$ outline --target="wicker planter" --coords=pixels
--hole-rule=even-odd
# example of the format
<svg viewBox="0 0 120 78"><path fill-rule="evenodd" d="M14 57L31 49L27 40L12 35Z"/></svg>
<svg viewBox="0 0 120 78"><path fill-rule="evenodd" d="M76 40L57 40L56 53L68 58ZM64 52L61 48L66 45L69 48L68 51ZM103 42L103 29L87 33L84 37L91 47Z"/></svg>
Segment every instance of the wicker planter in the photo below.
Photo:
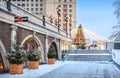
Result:
<svg viewBox="0 0 120 78"><path fill-rule="evenodd" d="M23 64L18 64L20 65L14 64L9 64L9 73L12 74L22 74L23 72Z"/></svg>
<svg viewBox="0 0 120 78"><path fill-rule="evenodd" d="M31 69L38 69L39 67L39 61L28 61L28 68Z"/></svg>
<svg viewBox="0 0 120 78"><path fill-rule="evenodd" d="M55 58L48 58L48 64L55 64Z"/></svg>

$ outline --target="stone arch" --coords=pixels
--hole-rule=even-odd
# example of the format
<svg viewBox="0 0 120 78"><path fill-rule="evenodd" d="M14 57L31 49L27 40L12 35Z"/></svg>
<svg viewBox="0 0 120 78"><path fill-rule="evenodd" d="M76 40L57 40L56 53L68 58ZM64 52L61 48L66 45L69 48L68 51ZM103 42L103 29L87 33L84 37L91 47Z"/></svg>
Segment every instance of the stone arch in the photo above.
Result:
<svg viewBox="0 0 120 78"><path fill-rule="evenodd" d="M58 56L59 53L58 46L55 40L54 40L49 44L48 51L49 51L50 46L53 45L54 45L54 46L56 50L56 59L59 59L59 54Z"/></svg>
<svg viewBox="0 0 120 78"><path fill-rule="evenodd" d="M7 71L8 69L8 60L6 59L7 53L5 48L1 40L0 41L0 53L2 61L3 67L3 71Z"/></svg>
<svg viewBox="0 0 120 78"><path fill-rule="evenodd" d="M35 41L37 43L38 47L38 51L40 52L41 56L41 60L43 63L44 59L44 52L42 44L40 40L37 36L34 36ZM22 47L23 45L27 39L31 38L32 36L33 38L33 35L27 35L29 36L25 37L21 44Z"/></svg>

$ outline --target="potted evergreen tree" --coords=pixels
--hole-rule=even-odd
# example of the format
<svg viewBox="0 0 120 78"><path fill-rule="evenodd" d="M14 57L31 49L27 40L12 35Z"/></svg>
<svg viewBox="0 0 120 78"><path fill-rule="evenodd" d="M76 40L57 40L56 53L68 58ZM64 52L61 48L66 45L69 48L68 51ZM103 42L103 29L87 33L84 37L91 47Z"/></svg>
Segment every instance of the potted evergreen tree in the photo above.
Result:
<svg viewBox="0 0 120 78"><path fill-rule="evenodd" d="M31 69L38 69L39 67L40 54L35 50L31 50L33 51L29 51L27 55L28 61L28 68Z"/></svg>
<svg viewBox="0 0 120 78"><path fill-rule="evenodd" d="M7 58L9 61L9 72L12 74L22 74L23 72L23 64L26 58L26 54L24 53L27 53L23 50L19 48L16 48L16 49L8 54Z"/></svg>
<svg viewBox="0 0 120 78"><path fill-rule="evenodd" d="M55 50L56 51L54 46L52 44L49 50L47 55L48 57L48 64L54 64L55 62L56 54Z"/></svg>

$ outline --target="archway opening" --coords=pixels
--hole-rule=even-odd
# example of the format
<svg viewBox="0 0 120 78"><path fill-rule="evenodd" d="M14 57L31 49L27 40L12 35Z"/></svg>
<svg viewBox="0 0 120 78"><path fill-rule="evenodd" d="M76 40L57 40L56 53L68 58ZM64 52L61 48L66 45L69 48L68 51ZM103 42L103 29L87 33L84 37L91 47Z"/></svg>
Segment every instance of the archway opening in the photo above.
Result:
<svg viewBox="0 0 120 78"><path fill-rule="evenodd" d="M49 49L52 48L54 48L56 53L56 58L54 59L58 59L58 53L57 46L55 42L52 42ZM49 51L48 50L48 52L49 52Z"/></svg>
<svg viewBox="0 0 120 78"><path fill-rule="evenodd" d="M24 42L23 47L24 50L29 51L38 49L38 45L35 39L31 37L29 38Z"/></svg>
<svg viewBox="0 0 120 78"><path fill-rule="evenodd" d="M28 52L33 50L37 50L40 55L41 55L41 52L38 50L39 44L38 44L36 39L32 37L29 38L24 42L22 47L24 51L25 50ZM26 60L25 64L24 62L24 67L27 67L28 60Z"/></svg>

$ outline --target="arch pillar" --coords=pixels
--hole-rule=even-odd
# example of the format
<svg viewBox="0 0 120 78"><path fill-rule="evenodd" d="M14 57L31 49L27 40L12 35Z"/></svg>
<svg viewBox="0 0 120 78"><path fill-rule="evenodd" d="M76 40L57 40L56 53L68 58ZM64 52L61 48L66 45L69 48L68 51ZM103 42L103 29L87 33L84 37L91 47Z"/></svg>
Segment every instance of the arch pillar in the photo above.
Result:
<svg viewBox="0 0 120 78"><path fill-rule="evenodd" d="M7 56L7 53L5 48L1 40L0 41L0 52L3 62L4 67L4 71L7 71L9 66L8 67L9 63L5 56Z"/></svg>
<svg viewBox="0 0 120 78"><path fill-rule="evenodd" d="M58 47L59 45L58 52L58 58L61 59L62 59L62 46L61 39L59 39L59 43Z"/></svg>
<svg viewBox="0 0 120 78"><path fill-rule="evenodd" d="M11 51L13 51L15 46L16 46L17 36L16 32L18 28L17 26L12 25L11 28Z"/></svg>
<svg viewBox="0 0 120 78"><path fill-rule="evenodd" d="M44 55L45 61L47 64L48 56L47 58L48 48L48 35L45 35L45 54Z"/></svg>

